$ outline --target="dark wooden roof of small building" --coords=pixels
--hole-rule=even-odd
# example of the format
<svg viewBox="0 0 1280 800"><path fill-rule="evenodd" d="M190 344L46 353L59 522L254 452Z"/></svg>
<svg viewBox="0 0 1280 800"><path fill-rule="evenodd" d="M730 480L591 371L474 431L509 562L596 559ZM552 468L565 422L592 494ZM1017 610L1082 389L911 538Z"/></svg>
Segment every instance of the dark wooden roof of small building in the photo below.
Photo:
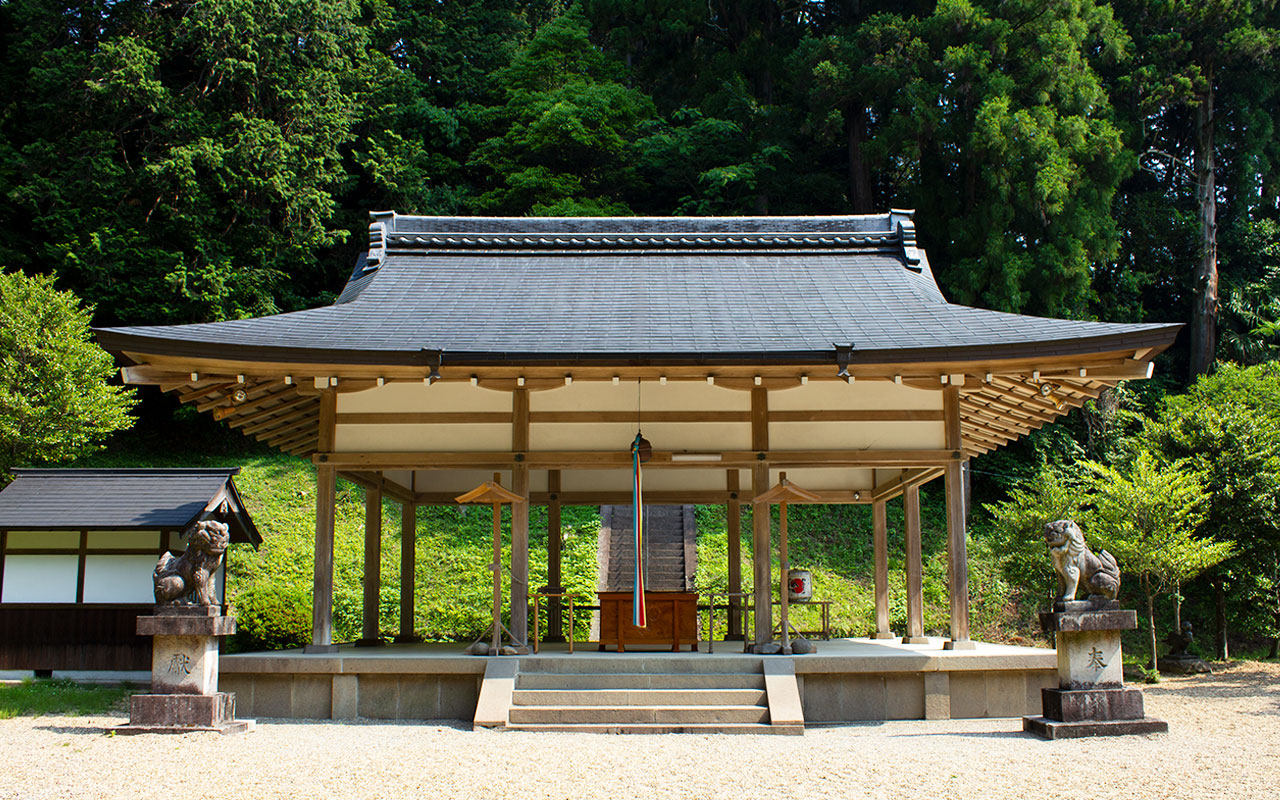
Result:
<svg viewBox="0 0 1280 800"><path fill-rule="evenodd" d="M863 216L718 218L476 218L403 216L388 212L374 215L369 245L335 305L254 319L188 325L114 328L97 331L108 350L260 361L423 364L424 352L440 351L450 364L660 362L699 361L771 363L831 361L836 345L853 345L852 362L1032 357L1169 346L1180 325L1067 321L996 312L948 303L936 284L925 254L917 248L910 212Z"/></svg>
<svg viewBox="0 0 1280 800"><path fill-rule="evenodd" d="M241 470L233 468L171 469L14 469L14 481L0 491L0 529L41 530L80 529L105 530L118 529L183 530L202 518L215 518L230 525L231 542L261 543L261 537L240 498L232 478Z"/></svg>

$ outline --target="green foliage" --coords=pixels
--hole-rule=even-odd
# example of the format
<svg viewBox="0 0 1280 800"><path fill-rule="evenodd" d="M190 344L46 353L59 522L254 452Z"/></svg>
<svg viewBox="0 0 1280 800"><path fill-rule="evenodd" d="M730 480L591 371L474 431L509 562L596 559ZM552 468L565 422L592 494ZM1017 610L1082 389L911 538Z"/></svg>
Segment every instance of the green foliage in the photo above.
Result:
<svg viewBox="0 0 1280 800"><path fill-rule="evenodd" d="M132 689L128 687L94 686L80 685L68 680L37 680L27 679L18 684L0 685L0 720L21 716L67 715L72 716L94 716L123 713Z"/></svg>
<svg viewBox="0 0 1280 800"><path fill-rule="evenodd" d="M52 278L0 272L0 482L8 482L8 471L14 466L63 461L97 449L109 434L132 424L133 390L107 384L115 372L112 358L92 341L89 325L90 311L82 308L74 295L55 289Z"/></svg>
<svg viewBox="0 0 1280 800"><path fill-rule="evenodd" d="M1161 593L1178 590L1180 586L1231 555L1235 543L1196 536L1195 531L1205 517L1207 496L1200 476L1185 468L1185 462L1164 465L1149 451L1143 449L1125 471L1093 462L1084 462L1091 476L1090 498L1094 507L1090 518L1096 538L1113 554L1123 571L1137 577L1146 600L1150 646L1150 663L1154 667L1157 657L1154 600Z"/></svg>
<svg viewBox="0 0 1280 800"><path fill-rule="evenodd" d="M983 506L991 518L990 530L982 541L994 554L998 554L1002 573L1013 586L1019 587L1019 599L1030 624L1030 618L1056 590L1056 580L1048 563L1043 533L1046 523L1064 519L1081 519L1085 498L1084 478L1065 469L1045 466L1036 476L1021 487L1011 490L1007 501Z"/></svg>

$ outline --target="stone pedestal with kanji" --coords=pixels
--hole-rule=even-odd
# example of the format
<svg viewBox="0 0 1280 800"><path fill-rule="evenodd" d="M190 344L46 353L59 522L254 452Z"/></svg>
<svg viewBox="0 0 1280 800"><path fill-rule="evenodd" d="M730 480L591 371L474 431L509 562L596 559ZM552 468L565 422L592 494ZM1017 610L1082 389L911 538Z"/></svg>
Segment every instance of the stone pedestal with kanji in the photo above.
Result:
<svg viewBox="0 0 1280 800"><path fill-rule="evenodd" d="M218 638L235 633L235 618L221 615L218 606L165 605L155 607L153 616L140 616L137 621L137 634L153 636L152 683L150 693L131 696L129 724L115 729L118 733L182 733L194 731L213 731L225 734L248 732L254 725L253 720L235 720L234 694L218 691Z"/></svg>
<svg viewBox="0 0 1280 800"><path fill-rule="evenodd" d="M1042 629L1056 634L1059 681L1058 688L1042 689L1042 715L1024 717L1024 730L1049 739L1054 739L1167 732L1167 722L1145 716L1142 690L1124 686L1120 632L1137 628L1136 612L1121 609L1116 601L1072 601L1057 603L1054 612L1040 615Z"/></svg>

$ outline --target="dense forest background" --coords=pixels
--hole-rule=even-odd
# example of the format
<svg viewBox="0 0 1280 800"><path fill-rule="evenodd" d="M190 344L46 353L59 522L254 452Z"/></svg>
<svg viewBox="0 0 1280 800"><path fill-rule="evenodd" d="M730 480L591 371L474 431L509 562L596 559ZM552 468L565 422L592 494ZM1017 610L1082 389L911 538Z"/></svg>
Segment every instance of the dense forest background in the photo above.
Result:
<svg viewBox="0 0 1280 800"><path fill-rule="evenodd" d="M1132 463L1135 431L1178 466L1199 451L1168 431L1196 400L1170 401L1220 360L1259 365L1280 355L1280 17L1275 0L949 0L930 2L654 0L164 0L0 1L0 270L46 275L93 307L93 324L161 324L256 316L330 302L364 246L368 211L495 215L846 214L914 207L922 242L949 300L1006 311L1085 319L1186 322L1189 328L1160 362L1156 380L1131 387L973 465L975 513L1054 465ZM1280 635L1280 531L1264 514L1280 496L1251 489L1261 545L1236 548L1236 573L1212 573L1219 608L1229 601L1251 635ZM1271 372L1206 390L1217 404L1249 400ZM171 412L154 398L146 398L143 423ZM1218 505L1219 539L1234 538Z"/></svg>

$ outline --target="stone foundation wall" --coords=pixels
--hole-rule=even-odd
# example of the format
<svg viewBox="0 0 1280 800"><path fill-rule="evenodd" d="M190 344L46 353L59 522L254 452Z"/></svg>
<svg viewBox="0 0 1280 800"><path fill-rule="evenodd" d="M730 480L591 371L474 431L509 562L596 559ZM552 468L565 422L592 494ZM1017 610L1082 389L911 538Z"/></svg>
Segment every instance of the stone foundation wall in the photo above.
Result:
<svg viewBox="0 0 1280 800"><path fill-rule="evenodd" d="M1029 670L976 670L905 673L814 673L798 676L806 723L814 724L903 719L942 719L1012 717L1041 713L1041 689L1057 687L1057 673L1051 669Z"/></svg>
<svg viewBox="0 0 1280 800"><path fill-rule="evenodd" d="M471 721L477 704L481 676L464 674L296 674L223 673L220 682L221 691L236 693L236 713L243 717L318 719L351 719L357 717L393 720L453 719Z"/></svg>

